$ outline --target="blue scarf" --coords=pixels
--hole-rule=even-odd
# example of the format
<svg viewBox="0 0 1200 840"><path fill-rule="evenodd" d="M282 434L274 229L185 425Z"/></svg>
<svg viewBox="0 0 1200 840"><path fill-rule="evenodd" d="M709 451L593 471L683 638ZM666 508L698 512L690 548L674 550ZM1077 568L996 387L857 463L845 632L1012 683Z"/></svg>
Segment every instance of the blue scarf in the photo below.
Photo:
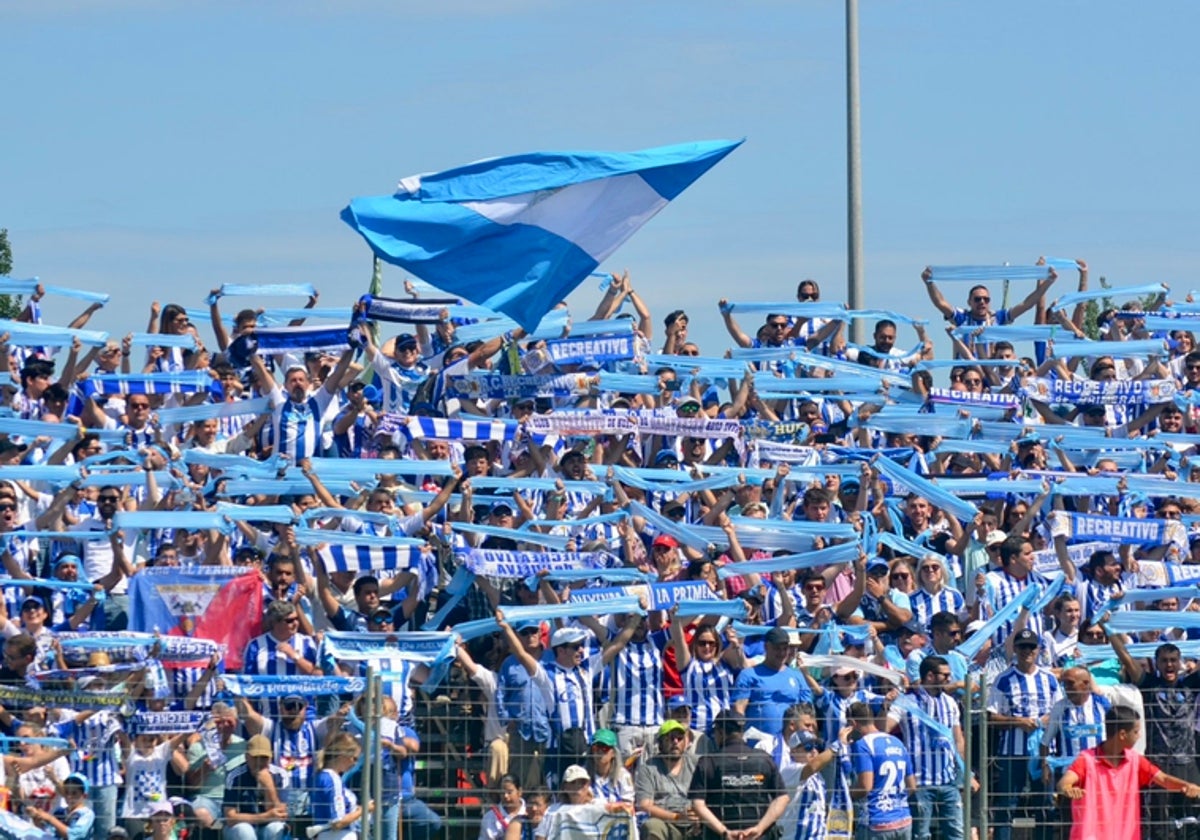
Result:
<svg viewBox="0 0 1200 840"><path fill-rule="evenodd" d="M290 675L286 676L225 674L222 678L226 694L236 697L244 697L254 699L279 698L294 694L305 696L323 696L343 694L361 694L365 689L365 679L350 677Z"/></svg>
<svg viewBox="0 0 1200 840"><path fill-rule="evenodd" d="M543 552L471 549L456 553L469 571L478 576L493 578L527 578L541 571L590 570L593 577L603 577L603 571L613 564L615 558L605 553L595 552L591 553ZM525 539L519 535L516 539Z"/></svg>
<svg viewBox="0 0 1200 840"><path fill-rule="evenodd" d="M547 354L554 364L562 366L569 365L602 365L611 362L635 358L636 348L636 338L629 332L622 335L604 335L587 338L574 337L547 341L545 345Z"/></svg>
<svg viewBox="0 0 1200 840"><path fill-rule="evenodd" d="M292 296L313 297L317 294L313 284L303 283L273 284L252 284L224 283L216 294L211 294L206 297L206 303L210 306L218 301L220 297L247 296L252 297L275 296Z"/></svg>

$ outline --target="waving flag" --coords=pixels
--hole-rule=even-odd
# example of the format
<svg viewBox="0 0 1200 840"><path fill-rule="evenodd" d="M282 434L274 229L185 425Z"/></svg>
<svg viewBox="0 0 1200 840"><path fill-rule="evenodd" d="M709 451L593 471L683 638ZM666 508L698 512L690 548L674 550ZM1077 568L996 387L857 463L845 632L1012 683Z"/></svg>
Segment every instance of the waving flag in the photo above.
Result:
<svg viewBox="0 0 1200 840"><path fill-rule="evenodd" d="M247 643L262 632L263 596L262 576L256 571L246 571L238 567L201 567L193 569L163 567L143 569L130 580L130 630L159 633L164 636L184 636L211 640L225 646L225 666L231 671L240 670L242 653Z"/></svg>
<svg viewBox="0 0 1200 840"><path fill-rule="evenodd" d="M710 141L669 146L630 153L578 152L543 152L486 160L436 174L413 176L402 181L395 195L354 199L342 213L343 220L361 234L380 258L400 266L440 289L504 313L532 332L542 317L577 286L640 227L743 141Z"/></svg>

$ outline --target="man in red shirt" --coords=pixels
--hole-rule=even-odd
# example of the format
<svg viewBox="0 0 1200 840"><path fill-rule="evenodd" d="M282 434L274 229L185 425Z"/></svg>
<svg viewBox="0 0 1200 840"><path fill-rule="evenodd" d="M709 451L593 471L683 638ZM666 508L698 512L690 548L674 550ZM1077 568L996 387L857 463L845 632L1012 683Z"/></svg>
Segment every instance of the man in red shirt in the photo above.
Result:
<svg viewBox="0 0 1200 840"><path fill-rule="evenodd" d="M1139 792L1150 784L1193 798L1200 798L1200 786L1167 774L1132 748L1139 736L1141 724L1138 714L1129 707L1115 706L1106 714L1106 739L1098 746L1081 752L1058 784L1058 792L1072 801L1072 817L1071 840L1141 840Z"/></svg>

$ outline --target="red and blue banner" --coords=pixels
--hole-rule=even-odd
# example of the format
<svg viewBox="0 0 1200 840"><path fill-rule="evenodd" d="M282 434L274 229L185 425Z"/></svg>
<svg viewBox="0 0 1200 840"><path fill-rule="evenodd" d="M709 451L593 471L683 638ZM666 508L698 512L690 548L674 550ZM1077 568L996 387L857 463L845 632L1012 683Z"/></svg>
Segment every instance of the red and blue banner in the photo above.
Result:
<svg viewBox="0 0 1200 840"><path fill-rule="evenodd" d="M227 671L240 671L242 653L247 643L262 632L263 582L259 573L236 567L214 567L190 568L151 568L142 570L130 580L130 630L142 632L152 632L167 636L206 639L222 645L226 651L224 660Z"/></svg>

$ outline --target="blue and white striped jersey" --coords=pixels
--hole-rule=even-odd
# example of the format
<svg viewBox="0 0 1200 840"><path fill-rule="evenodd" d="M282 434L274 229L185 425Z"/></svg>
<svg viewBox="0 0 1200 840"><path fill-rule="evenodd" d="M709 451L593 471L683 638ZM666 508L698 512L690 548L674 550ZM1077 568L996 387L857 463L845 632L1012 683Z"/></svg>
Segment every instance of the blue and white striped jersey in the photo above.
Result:
<svg viewBox="0 0 1200 840"><path fill-rule="evenodd" d="M957 784L959 776L956 742L934 731L928 724L922 722L902 708L894 707L891 713L899 721L901 737L909 751L911 762L911 770L919 786L948 786ZM922 689L918 689L911 697L922 711L952 730L960 726L961 719L957 701L945 692L935 698Z"/></svg>
<svg viewBox="0 0 1200 840"><path fill-rule="evenodd" d="M1026 674L1012 666L999 675L995 681L990 684L987 705L988 712L1005 716L1040 719L1045 718L1062 695L1058 681L1052 673L1038 666L1032 673ZM1013 726L1005 726L1000 729L1000 739L996 755L1009 756L1028 756L1027 740L1030 733Z"/></svg>
<svg viewBox="0 0 1200 840"><path fill-rule="evenodd" d="M316 774L317 754L320 745L316 727L310 720L304 720L297 729L289 729L276 720L266 718L262 734L271 740L273 752L273 764L283 769L288 775L287 788L293 791L311 791Z"/></svg>
<svg viewBox="0 0 1200 840"><path fill-rule="evenodd" d="M554 661L540 663L535 679L551 699L553 709L552 718L556 736L570 729L581 728L589 741L595 731L593 684L596 670L601 667L601 655L593 654L579 665L572 668L564 668Z"/></svg>
<svg viewBox="0 0 1200 840"><path fill-rule="evenodd" d="M100 711L81 723L71 721L57 726L59 737L74 740L78 748L70 754L72 772L82 774L93 787L109 787L119 785L123 781L120 768L120 749L116 734L122 730L120 719L113 712Z"/></svg>
<svg viewBox="0 0 1200 840"><path fill-rule="evenodd" d="M293 402L277 385L269 394L273 411L272 436L278 454L287 455L293 464L301 459L313 457L320 452L323 416L334 396L323 387L301 402Z"/></svg>
<svg viewBox="0 0 1200 840"><path fill-rule="evenodd" d="M965 609L965 602L961 593L954 589L947 587L935 595L928 592L923 588L918 589L910 595L910 605L915 618L923 628L928 628L933 615L943 611L962 616Z"/></svg>
<svg viewBox="0 0 1200 840"><path fill-rule="evenodd" d="M1048 745L1051 755L1065 758L1075 756L1084 750L1096 747L1104 740L1106 716L1112 702L1100 695L1092 693L1082 705L1076 705L1065 697L1057 702L1051 710L1043 744Z"/></svg>
<svg viewBox="0 0 1200 840"><path fill-rule="evenodd" d="M662 688L663 663L661 646L665 641L665 633L657 633L641 642L630 641L617 655L613 663L614 681L612 696L614 704L612 722L617 725L642 726L659 726L663 721L665 704Z"/></svg>
<svg viewBox="0 0 1200 840"><path fill-rule="evenodd" d="M717 714L731 705L733 687L736 681L736 676L726 664L718 659L707 662L702 661L693 657L681 676L684 696L693 713L692 726L698 731L708 733Z"/></svg>
<svg viewBox="0 0 1200 840"><path fill-rule="evenodd" d="M1048 579L1036 572L1031 572L1023 579L1017 579L1004 570L990 571L986 574L986 588L993 614L1000 611L1025 590L1029 586L1036 583L1044 587L1049 585ZM993 638L993 645L999 648L1003 645L1012 631L1014 621L1010 620L1000 627ZM1040 613L1028 615L1026 627L1040 636L1044 630L1044 618Z"/></svg>
<svg viewBox="0 0 1200 840"><path fill-rule="evenodd" d="M298 664L278 651L282 643L269 633L265 633L251 640L244 650L242 673L249 675L265 675L288 676L301 673ZM314 667L318 667L318 654L316 642L310 637L296 632L287 642L299 656L309 661Z"/></svg>

